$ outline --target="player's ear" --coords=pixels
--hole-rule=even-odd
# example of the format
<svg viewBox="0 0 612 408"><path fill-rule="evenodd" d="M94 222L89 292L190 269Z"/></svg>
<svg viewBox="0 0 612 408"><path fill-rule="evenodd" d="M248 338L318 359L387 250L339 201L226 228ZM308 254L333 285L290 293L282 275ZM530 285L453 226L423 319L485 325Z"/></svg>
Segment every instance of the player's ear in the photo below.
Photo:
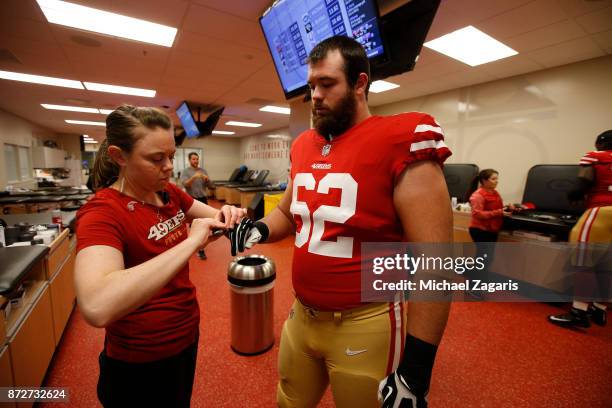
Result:
<svg viewBox="0 0 612 408"><path fill-rule="evenodd" d="M360 73L358 77L357 81L355 85L355 93L359 95L363 95L366 96L369 83L369 78L367 74L365 73Z"/></svg>

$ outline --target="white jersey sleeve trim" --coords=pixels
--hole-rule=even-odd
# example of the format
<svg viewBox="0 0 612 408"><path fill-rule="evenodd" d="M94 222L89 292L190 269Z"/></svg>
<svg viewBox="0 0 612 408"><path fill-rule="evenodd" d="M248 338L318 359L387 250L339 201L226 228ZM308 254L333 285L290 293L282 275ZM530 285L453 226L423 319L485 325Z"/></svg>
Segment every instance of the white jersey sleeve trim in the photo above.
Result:
<svg viewBox="0 0 612 408"><path fill-rule="evenodd" d="M420 125L417 125L414 131L415 135L417 133L422 133L430 131L441 135L444 136L444 134L441 128L442 127L431 126L433 125L422 124L418 124Z"/></svg>
<svg viewBox="0 0 612 408"><path fill-rule="evenodd" d="M433 148L438 149L443 148L448 146L442 141L428 140L412 143L410 148L410 152L413 152L425 149Z"/></svg>

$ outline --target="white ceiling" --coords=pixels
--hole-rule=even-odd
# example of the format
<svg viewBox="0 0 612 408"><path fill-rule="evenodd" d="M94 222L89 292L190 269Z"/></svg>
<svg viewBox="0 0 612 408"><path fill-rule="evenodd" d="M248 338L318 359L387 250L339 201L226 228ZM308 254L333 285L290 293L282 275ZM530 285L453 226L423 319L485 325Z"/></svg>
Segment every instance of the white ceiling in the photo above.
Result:
<svg viewBox="0 0 612 408"><path fill-rule="evenodd" d="M103 127L65 124L64 119L103 120L103 115L45 110L40 103L112 108L123 102L146 106L167 106L170 113L184 100L208 104L226 105L226 110L216 129L237 131L237 137L288 126L289 116L257 111L264 101L287 106L258 22L259 17L272 0L71 0L76 3L179 28L173 48L168 48L115 38L49 24L34 0L0 0L0 70L11 71L158 90L155 98L134 97L0 80L0 108L51 130L62 133L86 133L97 138L103 138ZM414 71L387 79L402 86L392 91L370 95L370 104L374 106L607 55L612 53L612 0L443 0L428 36L432 39L470 24L514 48L519 54L510 58L476 67L471 67L425 48ZM223 125L229 119L255 121L265 125L258 129L234 128ZM381 14L406 0L379 0Z"/></svg>

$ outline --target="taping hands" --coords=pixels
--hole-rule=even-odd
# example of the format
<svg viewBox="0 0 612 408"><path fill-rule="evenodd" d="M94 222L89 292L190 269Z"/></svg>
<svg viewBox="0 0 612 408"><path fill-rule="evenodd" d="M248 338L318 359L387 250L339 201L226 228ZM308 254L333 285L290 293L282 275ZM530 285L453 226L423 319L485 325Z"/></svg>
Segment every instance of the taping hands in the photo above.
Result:
<svg viewBox="0 0 612 408"><path fill-rule="evenodd" d="M231 246L231 255L235 257L238 253L251 248L257 243L266 241L269 234L268 226L262 222L254 222L248 218L243 218L237 226L229 230L228 238L229 238Z"/></svg>

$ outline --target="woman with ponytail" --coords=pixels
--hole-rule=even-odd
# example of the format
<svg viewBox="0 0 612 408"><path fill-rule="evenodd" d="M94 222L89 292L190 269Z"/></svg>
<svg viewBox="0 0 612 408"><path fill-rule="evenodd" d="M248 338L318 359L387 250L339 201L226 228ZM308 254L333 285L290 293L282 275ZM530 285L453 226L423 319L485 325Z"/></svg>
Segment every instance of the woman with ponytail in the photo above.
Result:
<svg viewBox="0 0 612 408"><path fill-rule="evenodd" d="M498 237L498 233L501 229L503 222L503 217L512 214L513 205L509 205L508 210L504 209L502 198L496 190L498 182L498 172L493 169L486 169L479 172L472 181L467 194L472 210L472 215L469 227L469 232L472 239L476 244L477 252L475 257L485 257L485 266L482 270L472 269L465 274L468 279L475 280L487 280L488 265L493 261L494 251L493 243L497 241ZM472 290L467 292L473 297L479 300L483 299L481 292Z"/></svg>
<svg viewBox="0 0 612 408"><path fill-rule="evenodd" d="M130 406L160 406L189 407L195 370L199 329L199 308L194 287L189 278L188 260L200 248L212 240L212 230L232 228L245 214L245 210L227 206L217 210L192 198L169 181L173 170L172 162L176 150L171 120L162 110L122 105L106 118L106 137L98 152L92 174L93 189L97 194L77 213L77 253L75 269L75 285L80 312L91 326L106 328L105 344L99 358L98 398L105 407Z"/></svg>
<svg viewBox="0 0 612 408"><path fill-rule="evenodd" d="M493 169L484 169L475 176L468 191L468 196L472 211L472 216L469 228L469 232L474 242L496 242L503 223L503 217L512 214L513 205L509 205L508 210L504 209L502 198L496 190L498 182L498 172Z"/></svg>

